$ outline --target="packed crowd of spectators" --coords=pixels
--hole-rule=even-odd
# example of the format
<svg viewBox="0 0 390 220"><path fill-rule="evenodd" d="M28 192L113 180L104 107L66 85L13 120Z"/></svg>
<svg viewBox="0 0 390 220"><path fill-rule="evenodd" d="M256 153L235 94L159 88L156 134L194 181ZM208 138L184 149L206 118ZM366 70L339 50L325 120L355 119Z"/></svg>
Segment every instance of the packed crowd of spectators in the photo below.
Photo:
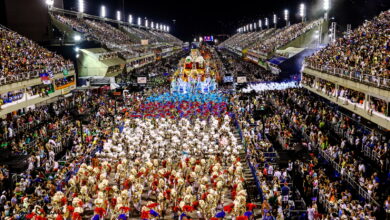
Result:
<svg viewBox="0 0 390 220"><path fill-rule="evenodd" d="M277 81L279 78L279 76L271 73L271 72L259 67L259 66L254 63L242 60L241 58L232 53L224 53L219 56L224 66L223 73L225 75L232 75L233 77L242 76L246 76L248 81L252 83L264 82Z"/></svg>
<svg viewBox="0 0 390 220"><path fill-rule="evenodd" d="M229 47L235 47L239 48L244 49L259 41L263 40L265 36L266 36L276 30L272 28L271 29L267 29L258 31L242 33L238 33L227 39L226 41L222 42L220 46Z"/></svg>
<svg viewBox="0 0 390 220"><path fill-rule="evenodd" d="M341 176L349 176L367 192L368 196L368 201L377 200L379 199L378 189L380 181L378 173L372 170L366 169L365 158L363 150L363 146L368 144L373 146L378 145L378 148L383 150L379 158L380 169L385 172L385 163L387 151L388 140L375 138L375 134L371 134L372 139L368 139L369 135L364 135L364 144L357 133L355 128L352 124L348 129L348 119L338 115L330 108L305 96L303 91L296 91L292 90L283 92L282 97L276 102L283 103L288 107L279 107L286 109L284 113L286 118L291 119L294 124L308 137L311 147L318 146L325 154L329 156L327 159L334 161L338 166L334 168L339 172ZM347 126L342 129L345 136L341 136L341 141L331 140L329 133L329 129L334 129L336 134L339 134L340 126ZM298 104L289 103L288 101L283 101L287 96L290 98L286 100L295 100ZM299 110L295 105L301 106ZM287 110L294 109L294 111ZM332 123L327 124L329 121Z"/></svg>
<svg viewBox="0 0 390 220"><path fill-rule="evenodd" d="M390 10L383 12L373 19L367 21L349 34L336 40L335 42L330 44L310 57L306 58L306 62L309 68L325 71L331 74L335 74L354 78L361 81L373 83L379 86L389 87L390 83L390 62L388 54L390 49L388 35L389 37Z"/></svg>
<svg viewBox="0 0 390 220"><path fill-rule="evenodd" d="M364 109L364 105L368 102L366 107L369 114L375 113L379 113L384 116L388 116L389 114L387 110L387 102L383 99L372 96L369 97L369 100L367 100L365 94L361 92L357 91L341 86L339 86L337 90L335 84L325 80L319 79L315 82L314 77L303 73L302 82L303 84L315 89L329 96L335 97L344 100L343 104L347 104L350 103L360 108Z"/></svg>
<svg viewBox="0 0 390 220"><path fill-rule="evenodd" d="M168 33L162 33L154 31L143 30L138 28L128 27L123 27L124 32L118 28L116 28L110 24L105 22L87 19L78 19L67 16L60 15L56 15L57 19L64 24L83 34L85 39L93 39L105 45L109 48L113 50L113 52L104 54L99 57L100 60L115 58L119 54L126 59L129 59L146 53L151 52L149 48L141 45L141 39L149 40L148 44L169 43L182 43L177 38Z"/></svg>
<svg viewBox="0 0 390 220"><path fill-rule="evenodd" d="M52 52L40 46L34 42L12 31L0 27L0 84L6 84L34 78L38 78L40 73L46 73L49 71L56 73L62 72L65 69L70 70L74 68L71 62Z"/></svg>
<svg viewBox="0 0 390 220"><path fill-rule="evenodd" d="M317 20L306 23L300 23L285 27L281 30L274 33L266 39L263 41L261 41L251 47L252 50L259 52L264 55L266 55L274 51L278 48L284 45L293 40L299 36L314 28L322 23L322 19L318 20Z"/></svg>

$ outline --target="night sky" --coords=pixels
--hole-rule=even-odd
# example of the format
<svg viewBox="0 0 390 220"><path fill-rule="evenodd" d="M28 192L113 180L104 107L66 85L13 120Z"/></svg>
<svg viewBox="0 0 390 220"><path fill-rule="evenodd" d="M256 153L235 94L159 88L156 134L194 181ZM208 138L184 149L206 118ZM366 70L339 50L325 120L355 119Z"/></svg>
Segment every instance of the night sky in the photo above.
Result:
<svg viewBox="0 0 390 220"><path fill-rule="evenodd" d="M245 24L263 19L267 16L272 22L272 14L275 13L279 16L279 24L284 26L283 13L284 9L289 9L291 23L295 23L299 21L298 12L298 7L300 3L304 2L307 6L308 19L313 19L323 16L322 5L322 0L281 0L265 1L261 0L251 1L246 0L232 1L205 0L189 1L161 1L141 0L137 1L123 0L126 20L131 13L135 19L139 16L142 18L146 17L151 21L164 23L171 26L172 34L185 41L189 41L198 36L205 35L234 34L237 28ZM352 24L352 29L360 24L366 19L370 19L381 11L386 10L390 8L390 0L331 0L332 8L330 14L338 24L339 30L345 30L347 24ZM86 13L90 14L99 15L101 5L105 5L108 10L108 17L115 18L116 10L122 10L122 0L85 0ZM65 9L77 10L77 0L64 0L64 5Z"/></svg>

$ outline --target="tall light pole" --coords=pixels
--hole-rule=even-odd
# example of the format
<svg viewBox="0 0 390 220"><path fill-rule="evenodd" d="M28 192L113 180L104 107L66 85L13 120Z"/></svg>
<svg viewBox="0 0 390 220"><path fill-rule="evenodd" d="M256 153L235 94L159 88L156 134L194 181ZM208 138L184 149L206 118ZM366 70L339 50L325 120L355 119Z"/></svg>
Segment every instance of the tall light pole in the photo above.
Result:
<svg viewBox="0 0 390 220"><path fill-rule="evenodd" d="M85 9L84 7L85 5L84 4L84 0L78 0L78 10L80 13L84 13Z"/></svg>
<svg viewBox="0 0 390 220"><path fill-rule="evenodd" d="M301 3L299 9L299 14L302 20L302 22L305 22L306 16L306 8L304 3Z"/></svg>
<svg viewBox="0 0 390 220"><path fill-rule="evenodd" d="M268 18L265 18L265 25L267 28L268 30L269 26L269 23Z"/></svg>
<svg viewBox="0 0 390 220"><path fill-rule="evenodd" d="M141 18L139 16L138 19L137 23L140 28L141 26Z"/></svg>
<svg viewBox="0 0 390 220"><path fill-rule="evenodd" d="M275 13L273 16L274 29L275 28L276 30L277 26L277 17Z"/></svg>
<svg viewBox="0 0 390 220"><path fill-rule="evenodd" d="M128 23L129 21L130 26L131 26L133 22L133 18L131 14L129 14Z"/></svg>
<svg viewBox="0 0 390 220"><path fill-rule="evenodd" d="M121 12L118 10L116 14L117 16L117 21L120 22L121 20Z"/></svg>
<svg viewBox="0 0 390 220"><path fill-rule="evenodd" d="M289 12L286 8L284 11L284 18L286 22L286 26L289 26Z"/></svg>
<svg viewBox="0 0 390 220"><path fill-rule="evenodd" d="M45 2L48 7L49 10L51 10L51 8L52 8L54 4L54 0L46 0L46 2Z"/></svg>
<svg viewBox="0 0 390 220"><path fill-rule="evenodd" d="M259 22L258 22L260 30L262 30L262 20L260 19L259 18Z"/></svg>
<svg viewBox="0 0 390 220"><path fill-rule="evenodd" d="M104 18L106 17L106 9L104 5L102 6L101 7L101 17Z"/></svg>
<svg viewBox="0 0 390 220"><path fill-rule="evenodd" d="M323 0L323 10L325 11L324 15L324 19L328 20L326 19L328 19L328 15L330 8L330 0Z"/></svg>

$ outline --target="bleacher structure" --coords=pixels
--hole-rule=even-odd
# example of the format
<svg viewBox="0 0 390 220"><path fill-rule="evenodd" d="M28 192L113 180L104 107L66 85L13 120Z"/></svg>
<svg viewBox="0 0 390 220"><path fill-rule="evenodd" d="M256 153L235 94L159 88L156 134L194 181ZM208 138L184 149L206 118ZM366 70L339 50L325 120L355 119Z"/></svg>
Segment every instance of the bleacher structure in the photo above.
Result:
<svg viewBox="0 0 390 220"><path fill-rule="evenodd" d="M40 46L36 43L3 26L0 26L0 117L6 117L7 114L22 110L33 109L38 105L45 103L49 103L62 97L71 95L71 91L76 88L76 83L74 67L70 61L67 61L60 56ZM11 66L6 67L10 60Z"/></svg>
<svg viewBox="0 0 390 220"><path fill-rule="evenodd" d="M288 58L293 56L300 52L311 44L317 40L316 36L323 35L326 29L322 28L327 25L327 21L323 19L319 19L309 22L303 22L291 25L278 29L274 28L264 29L256 31L242 32L237 33L225 41L220 46L225 48L238 55L265 68L270 69L272 64L268 61L276 57L283 57Z"/></svg>
<svg viewBox="0 0 390 220"><path fill-rule="evenodd" d="M50 9L50 17L54 26L64 34L66 39L71 40L76 36L80 39L79 43L86 41L90 41L101 45L97 48L78 48L79 52L77 64L79 77L114 77L122 73L126 73L134 69L172 55L178 52L182 49L182 41L167 32L111 19L54 8Z"/></svg>

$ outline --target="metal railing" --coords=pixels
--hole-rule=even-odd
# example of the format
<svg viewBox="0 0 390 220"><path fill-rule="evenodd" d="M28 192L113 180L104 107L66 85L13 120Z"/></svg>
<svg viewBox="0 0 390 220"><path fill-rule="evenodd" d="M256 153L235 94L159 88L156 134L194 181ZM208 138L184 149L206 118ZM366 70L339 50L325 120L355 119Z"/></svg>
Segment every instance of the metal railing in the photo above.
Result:
<svg viewBox="0 0 390 220"><path fill-rule="evenodd" d="M363 73L361 71L355 70L348 70L340 68L333 68L325 65L321 65L312 63L305 61L306 67L307 68L315 70L332 75L333 75L347 79L348 79L379 88L390 89L390 79L385 77L377 76L372 75Z"/></svg>

